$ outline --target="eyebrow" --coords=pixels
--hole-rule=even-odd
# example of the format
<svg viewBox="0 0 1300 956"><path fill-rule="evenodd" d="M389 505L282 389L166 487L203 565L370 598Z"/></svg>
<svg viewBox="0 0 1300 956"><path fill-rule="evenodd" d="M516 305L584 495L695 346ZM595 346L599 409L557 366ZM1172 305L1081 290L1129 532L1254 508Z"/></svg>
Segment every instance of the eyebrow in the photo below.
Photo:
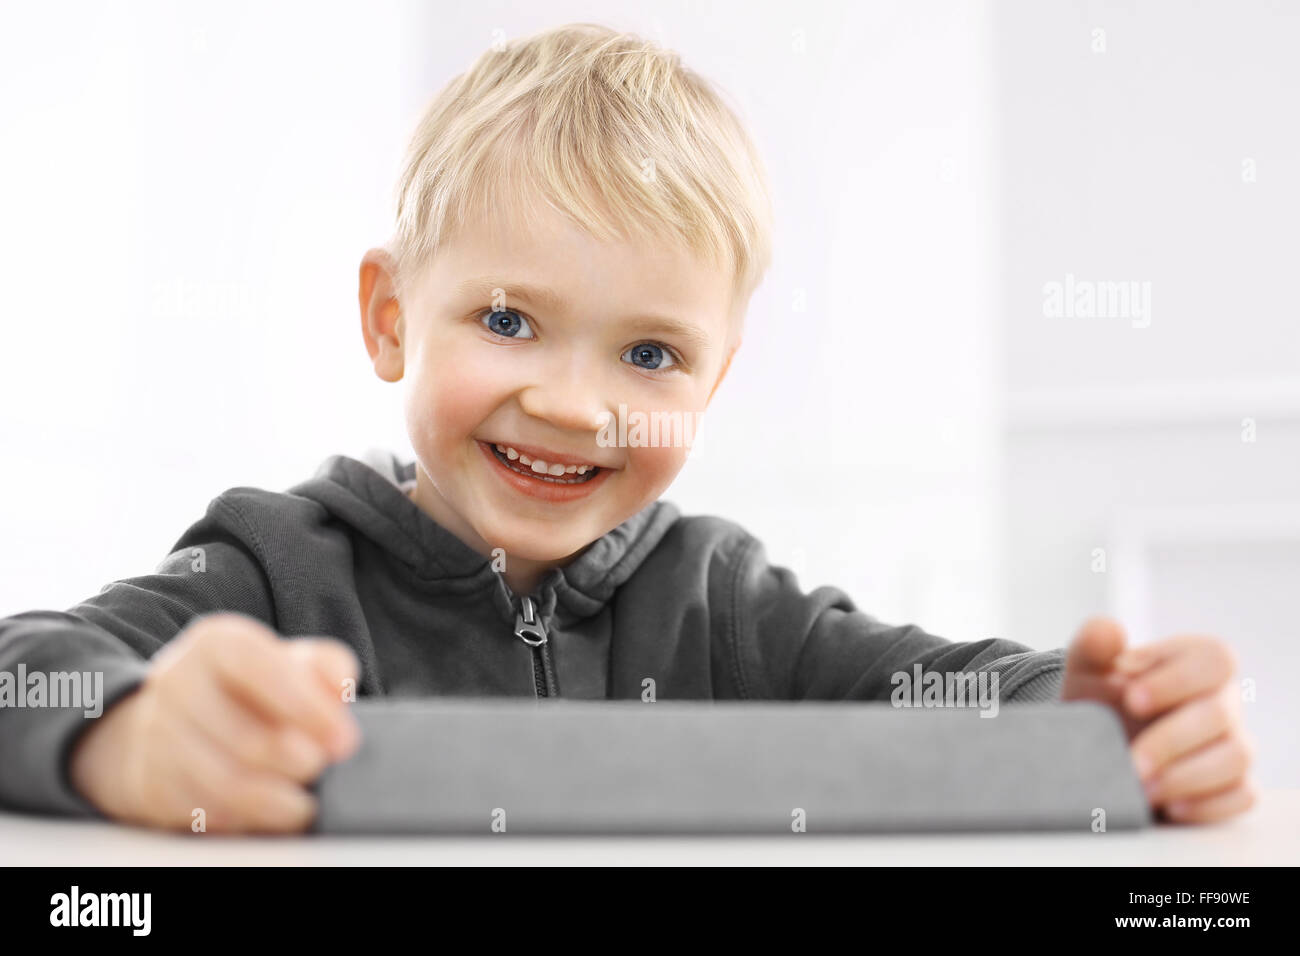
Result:
<svg viewBox="0 0 1300 956"><path fill-rule="evenodd" d="M505 292L507 299L520 301L552 311L562 311L569 305L563 296L548 287L514 282L504 279L489 276L464 280L456 286L457 297L476 295L489 298L495 289L501 289ZM659 315L640 315L627 318L624 324L633 325L644 334L660 334L677 336L689 342L701 351L710 348L710 336L695 324L669 316Z"/></svg>

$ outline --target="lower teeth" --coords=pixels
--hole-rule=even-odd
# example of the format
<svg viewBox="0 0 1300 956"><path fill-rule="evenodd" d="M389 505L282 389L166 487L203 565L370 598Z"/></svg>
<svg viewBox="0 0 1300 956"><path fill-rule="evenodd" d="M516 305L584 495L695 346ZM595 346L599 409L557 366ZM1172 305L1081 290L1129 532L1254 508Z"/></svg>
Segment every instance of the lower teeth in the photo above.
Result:
<svg viewBox="0 0 1300 956"><path fill-rule="evenodd" d="M571 484L582 483L592 479L598 470L594 468L584 475L564 478L538 473L524 466L520 467L494 447L491 447L491 451L504 465L515 473L536 479L559 484Z"/></svg>

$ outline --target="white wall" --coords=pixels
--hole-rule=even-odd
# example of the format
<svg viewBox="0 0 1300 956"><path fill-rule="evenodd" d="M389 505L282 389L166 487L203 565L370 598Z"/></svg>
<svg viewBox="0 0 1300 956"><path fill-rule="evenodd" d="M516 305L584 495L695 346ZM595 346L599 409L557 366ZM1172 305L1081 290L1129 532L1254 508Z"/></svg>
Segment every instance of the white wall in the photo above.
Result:
<svg viewBox="0 0 1300 956"><path fill-rule="evenodd" d="M236 484L284 487L308 475L330 451L402 434L386 392L368 369L357 317L356 270L366 244L386 238L400 152L424 96L412 73L422 58L412 4L98 3L6 5L0 36L0 104L5 148L0 153L0 281L5 291L0 359L0 613L71 605L112 579L149 572L216 493Z"/></svg>

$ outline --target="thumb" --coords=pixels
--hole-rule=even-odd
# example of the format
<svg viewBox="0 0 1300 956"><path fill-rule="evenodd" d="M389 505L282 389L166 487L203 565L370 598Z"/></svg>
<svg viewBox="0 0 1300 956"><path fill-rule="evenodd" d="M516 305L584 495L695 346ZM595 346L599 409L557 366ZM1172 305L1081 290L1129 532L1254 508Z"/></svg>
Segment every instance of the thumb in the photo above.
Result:
<svg viewBox="0 0 1300 956"><path fill-rule="evenodd" d="M305 638L297 641L302 653L308 656L312 667L319 677L322 684L326 685L334 696L340 696L345 681L357 681L359 674L359 661L349 646L338 640L330 638Z"/></svg>
<svg viewBox="0 0 1300 956"><path fill-rule="evenodd" d="M1103 673L1111 669L1116 657L1123 651L1126 643L1126 635L1120 624L1110 617L1094 617L1085 622L1069 646L1066 661L1066 671L1080 673Z"/></svg>

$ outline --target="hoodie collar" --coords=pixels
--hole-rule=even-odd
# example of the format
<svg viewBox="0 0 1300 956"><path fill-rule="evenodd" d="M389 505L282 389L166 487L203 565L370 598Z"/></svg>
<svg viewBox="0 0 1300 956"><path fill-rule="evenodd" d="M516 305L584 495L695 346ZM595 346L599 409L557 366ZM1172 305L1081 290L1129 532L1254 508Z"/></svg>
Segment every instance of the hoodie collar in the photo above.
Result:
<svg viewBox="0 0 1300 956"><path fill-rule="evenodd" d="M312 478L290 489L290 493L313 499L407 565L418 578L447 583L459 590L484 586L495 577L500 583L499 594L505 595L504 580L492 570L489 558L479 554L424 512L402 488L415 480L415 461L400 461L392 452L370 451L362 460L338 454L325 459ZM538 582L542 613L549 616L560 602L578 618L595 614L636 570L681 514L673 503L659 499L593 542L581 555L565 567L552 569Z"/></svg>

